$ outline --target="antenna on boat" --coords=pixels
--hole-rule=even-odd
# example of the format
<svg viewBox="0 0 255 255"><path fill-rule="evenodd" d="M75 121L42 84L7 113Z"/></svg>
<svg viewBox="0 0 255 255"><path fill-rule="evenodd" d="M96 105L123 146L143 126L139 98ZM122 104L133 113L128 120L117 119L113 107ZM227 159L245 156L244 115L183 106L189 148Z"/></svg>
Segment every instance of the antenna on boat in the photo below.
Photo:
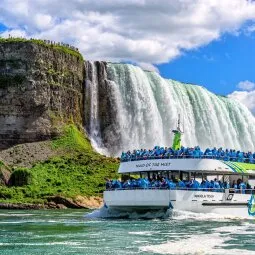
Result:
<svg viewBox="0 0 255 255"><path fill-rule="evenodd" d="M181 133L180 124L180 114L178 114L177 128L177 131L178 129Z"/></svg>
<svg viewBox="0 0 255 255"><path fill-rule="evenodd" d="M172 148L175 150L179 150L181 147L181 136L184 132L181 131L180 124L181 126L180 118L180 114L178 114L177 128L174 130L171 131L174 133L174 138Z"/></svg>

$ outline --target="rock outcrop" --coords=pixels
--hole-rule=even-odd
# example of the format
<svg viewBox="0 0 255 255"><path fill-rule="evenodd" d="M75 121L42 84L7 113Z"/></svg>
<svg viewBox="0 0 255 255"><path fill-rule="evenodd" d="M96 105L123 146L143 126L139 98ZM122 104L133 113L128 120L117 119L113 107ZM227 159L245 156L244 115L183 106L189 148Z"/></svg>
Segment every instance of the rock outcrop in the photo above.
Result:
<svg viewBox="0 0 255 255"><path fill-rule="evenodd" d="M11 175L11 173L7 167L5 165L1 164L0 165L0 185L8 185Z"/></svg>
<svg viewBox="0 0 255 255"><path fill-rule="evenodd" d="M40 141L42 142L38 142L19 144L10 148L3 150L0 151L0 160L6 164L11 167L15 166L16 167L25 167L30 168L35 164L39 162L42 162L54 156L59 155L59 154L58 150L54 150L52 147L52 142L50 141Z"/></svg>
<svg viewBox="0 0 255 255"><path fill-rule="evenodd" d="M0 43L0 149L6 148L19 143L39 141L46 140L60 134L61 125L72 119L77 125L82 123L83 115L83 99L84 65L83 61L77 56L53 48L27 41L28 42L4 42Z"/></svg>

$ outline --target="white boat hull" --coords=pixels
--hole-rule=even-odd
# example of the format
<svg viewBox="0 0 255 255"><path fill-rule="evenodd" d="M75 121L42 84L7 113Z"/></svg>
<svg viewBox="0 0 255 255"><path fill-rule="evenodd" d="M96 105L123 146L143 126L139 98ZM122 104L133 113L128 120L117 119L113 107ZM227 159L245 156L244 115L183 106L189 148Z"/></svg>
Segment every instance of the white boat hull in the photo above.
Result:
<svg viewBox="0 0 255 255"><path fill-rule="evenodd" d="M173 209L198 213L214 213L224 215L242 217L249 217L247 204L251 195L249 194L229 193L229 189L224 192L216 192L192 190L180 190L146 189L139 189L137 190L112 190L104 192L104 202L107 207L123 211L142 211L157 210L164 209L162 210Z"/></svg>

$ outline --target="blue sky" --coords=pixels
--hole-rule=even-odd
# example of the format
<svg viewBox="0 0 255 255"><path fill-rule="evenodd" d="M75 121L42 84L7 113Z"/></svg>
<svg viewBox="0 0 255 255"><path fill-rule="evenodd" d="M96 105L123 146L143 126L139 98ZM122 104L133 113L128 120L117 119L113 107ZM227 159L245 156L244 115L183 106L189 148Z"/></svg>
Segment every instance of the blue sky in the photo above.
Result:
<svg viewBox="0 0 255 255"><path fill-rule="evenodd" d="M160 72L163 77L170 78L184 82L198 84L202 85L214 93L222 95L228 95L237 89L237 84L241 81L247 80L255 82L255 34L248 34L242 33L239 35L226 35L204 47L194 50L186 52L181 56L167 64L158 65Z"/></svg>
<svg viewBox="0 0 255 255"><path fill-rule="evenodd" d="M8 29L7 28L5 25L4 25L0 23L0 32L2 32Z"/></svg>

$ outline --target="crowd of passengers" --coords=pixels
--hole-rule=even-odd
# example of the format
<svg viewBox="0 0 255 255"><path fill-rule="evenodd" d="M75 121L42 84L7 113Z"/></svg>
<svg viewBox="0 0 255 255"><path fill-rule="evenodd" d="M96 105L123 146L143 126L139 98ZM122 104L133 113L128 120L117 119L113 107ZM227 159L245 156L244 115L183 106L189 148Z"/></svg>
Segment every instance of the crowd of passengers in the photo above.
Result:
<svg viewBox="0 0 255 255"><path fill-rule="evenodd" d="M245 193L245 190L250 190L252 187L247 183L238 178L237 182L233 181L233 183L226 182L222 182L216 179L209 181L207 179L203 179L200 184L196 179L186 180L174 180L158 176L151 178L142 178L134 179L136 178L131 178L125 181L113 180L107 180L106 185L106 190L119 189L146 189L150 188L167 189L189 189L209 191L215 191L220 192L226 189L233 189L237 193Z"/></svg>
<svg viewBox="0 0 255 255"><path fill-rule="evenodd" d="M225 149L221 148L217 149L215 148L211 149L207 148L204 152L197 146L193 148L186 148L182 146L179 150L175 150L170 147L163 147L155 146L154 149L148 149L133 150L133 152L128 151L126 152L122 152L121 157L122 162L128 161L141 160L151 159L166 158L176 158L180 157L191 158L199 158L203 157L210 158L221 159L227 161L231 161L251 163L255 163L255 153L249 152L246 153L244 152L232 149Z"/></svg>

